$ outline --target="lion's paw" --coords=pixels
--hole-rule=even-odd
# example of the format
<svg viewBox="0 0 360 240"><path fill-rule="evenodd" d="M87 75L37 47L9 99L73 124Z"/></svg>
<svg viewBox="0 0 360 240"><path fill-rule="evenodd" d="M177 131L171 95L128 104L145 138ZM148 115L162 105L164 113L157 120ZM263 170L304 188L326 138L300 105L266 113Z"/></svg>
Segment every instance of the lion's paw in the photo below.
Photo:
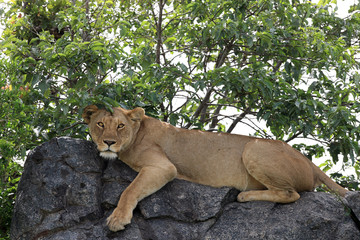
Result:
<svg viewBox="0 0 360 240"><path fill-rule="evenodd" d="M125 225L130 224L131 220L131 216L129 217L125 217L121 215L124 215L120 213L115 209L113 213L107 218L107 224L108 226L111 231L116 232L125 229Z"/></svg>
<svg viewBox="0 0 360 240"><path fill-rule="evenodd" d="M249 197L247 193L245 192L240 192L242 193L238 194L237 199L238 202L247 202L249 201Z"/></svg>

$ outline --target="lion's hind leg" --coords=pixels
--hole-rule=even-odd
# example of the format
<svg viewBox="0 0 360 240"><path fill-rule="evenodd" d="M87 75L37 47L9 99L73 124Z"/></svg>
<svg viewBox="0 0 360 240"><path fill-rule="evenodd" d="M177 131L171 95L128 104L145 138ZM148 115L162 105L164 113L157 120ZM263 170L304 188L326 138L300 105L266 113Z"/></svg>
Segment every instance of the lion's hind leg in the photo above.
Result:
<svg viewBox="0 0 360 240"><path fill-rule="evenodd" d="M248 187L243 190L246 190L238 195L238 202L255 201L268 201L280 203L289 203L298 200L300 197L298 190L306 191L312 189L314 179L311 174L308 177L307 173L312 173L312 170L308 163L298 156L292 156L291 153L292 153L284 143L277 141L263 141L257 140L247 144L243 153L242 159L248 174ZM263 185L265 189L260 190L251 187L252 183L254 180Z"/></svg>
<svg viewBox="0 0 360 240"><path fill-rule="evenodd" d="M254 190L241 192L236 199L240 202L255 201L268 201L280 203L288 203L293 202L299 199L300 195L295 191L289 190L272 190L268 189L270 190Z"/></svg>
<svg viewBox="0 0 360 240"><path fill-rule="evenodd" d="M246 167L249 175L248 178L248 184L249 188L239 194L237 198L238 202L257 201L268 201L280 203L289 203L297 200L301 197L294 188L292 183L287 174L279 174L279 172L269 166L265 166L257 163L257 161L247 161ZM257 182L263 185L264 189L259 190L251 187L253 181Z"/></svg>
<svg viewBox="0 0 360 240"><path fill-rule="evenodd" d="M265 169L258 165L254 169L252 164L248 164L247 170L249 175L248 180L250 181L254 181L261 183L265 187L264 190L252 189L251 187L240 193L237 198L238 202L257 201L268 201L280 203L289 203L297 200L301 197L297 192L292 186L291 182L286 175L277 174L269 168Z"/></svg>

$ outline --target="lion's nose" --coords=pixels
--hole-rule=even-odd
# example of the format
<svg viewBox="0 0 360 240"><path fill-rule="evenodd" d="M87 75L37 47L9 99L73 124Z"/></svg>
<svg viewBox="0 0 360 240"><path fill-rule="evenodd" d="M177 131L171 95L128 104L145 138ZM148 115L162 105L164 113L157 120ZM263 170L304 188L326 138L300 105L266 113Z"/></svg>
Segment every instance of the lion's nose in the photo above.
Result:
<svg viewBox="0 0 360 240"><path fill-rule="evenodd" d="M108 140L104 140L103 142L109 146L110 146L116 143L116 141Z"/></svg>

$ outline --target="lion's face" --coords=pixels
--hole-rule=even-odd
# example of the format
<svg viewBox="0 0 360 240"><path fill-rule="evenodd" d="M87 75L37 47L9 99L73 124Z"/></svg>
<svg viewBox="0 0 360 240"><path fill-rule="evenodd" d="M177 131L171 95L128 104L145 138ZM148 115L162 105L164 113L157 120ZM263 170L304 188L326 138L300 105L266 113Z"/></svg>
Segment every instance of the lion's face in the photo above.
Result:
<svg viewBox="0 0 360 240"><path fill-rule="evenodd" d="M133 142L134 138L140 127L141 120L144 115L144 110L141 108L137 108L133 110L127 110L120 108L113 108L114 112L112 114L106 110L100 109L93 105L86 107L82 116L89 127L90 133L94 142L96 144L101 156L110 159L117 158L117 153L121 152L127 149L129 145Z"/></svg>

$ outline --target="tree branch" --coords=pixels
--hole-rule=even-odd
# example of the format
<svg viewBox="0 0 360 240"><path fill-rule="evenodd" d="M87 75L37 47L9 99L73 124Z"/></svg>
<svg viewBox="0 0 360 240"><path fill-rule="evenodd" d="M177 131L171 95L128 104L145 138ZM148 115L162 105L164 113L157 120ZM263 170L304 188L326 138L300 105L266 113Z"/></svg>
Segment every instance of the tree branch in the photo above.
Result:
<svg viewBox="0 0 360 240"><path fill-rule="evenodd" d="M227 56L233 47L234 37L225 47L223 50L221 50L218 56L216 61L215 68L219 68L223 65L225 61ZM198 108L195 112L193 116L193 119L197 118L202 112L206 111L207 105L210 99L212 93L214 89L214 86L211 86L208 90L204 98L200 104ZM185 128L189 128L192 124L190 121L185 127Z"/></svg>
<svg viewBox="0 0 360 240"><path fill-rule="evenodd" d="M220 68L223 64L225 62L226 58L233 47L234 37L225 47L219 54L216 61L215 68Z"/></svg>
<svg viewBox="0 0 360 240"><path fill-rule="evenodd" d="M199 117L200 114L206 106L208 102L210 99L211 94L214 88L212 85L207 91L207 92L204 98L197 109L193 115L193 117L191 118L196 119L198 117ZM189 128L192 124L190 121L185 127L185 128Z"/></svg>
<svg viewBox="0 0 360 240"><path fill-rule="evenodd" d="M213 117L210 127L210 129L214 129L217 125L219 121L218 117L221 110L223 106L222 105L218 105L216 109L213 114L214 117Z"/></svg>
<svg viewBox="0 0 360 240"><path fill-rule="evenodd" d="M290 137L286 140L284 141L287 143L291 141L296 138L304 132L302 131L300 131L298 132L292 136Z"/></svg>
<svg viewBox="0 0 360 240"><path fill-rule="evenodd" d="M158 64L162 63L160 61L161 52L162 40L162 28L163 14L163 10L164 4L163 0L159 0L159 14L157 23L156 27L157 33L157 37L156 54L156 63Z"/></svg>
<svg viewBox="0 0 360 240"><path fill-rule="evenodd" d="M280 67L284 61L282 60L278 60L276 64L273 68L273 71L271 72L276 73L280 68Z"/></svg>
<svg viewBox="0 0 360 240"><path fill-rule="evenodd" d="M237 124L239 122L244 118L245 118L246 115L252 111L250 111L251 109L252 108L248 107L244 110L244 112L239 115L233 122L230 126L227 131L227 133L231 133Z"/></svg>
<svg viewBox="0 0 360 240"><path fill-rule="evenodd" d="M78 125L86 125L86 123L84 122L76 122L76 123L68 127L63 128L61 131L62 132L63 132L74 127Z"/></svg>

